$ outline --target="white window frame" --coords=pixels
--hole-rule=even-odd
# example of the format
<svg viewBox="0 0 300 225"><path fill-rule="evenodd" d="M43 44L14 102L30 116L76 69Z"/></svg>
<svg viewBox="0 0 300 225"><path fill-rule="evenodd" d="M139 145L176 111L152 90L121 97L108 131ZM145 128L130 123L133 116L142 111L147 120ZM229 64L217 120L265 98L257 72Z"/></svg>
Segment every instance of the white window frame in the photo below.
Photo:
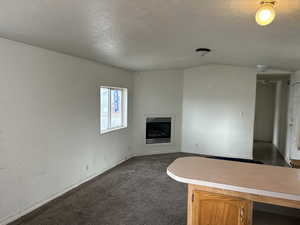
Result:
<svg viewBox="0 0 300 225"><path fill-rule="evenodd" d="M126 88L117 87L109 86L100 86L99 91L100 111L100 134L104 134L123 129L128 127L127 120L128 122L128 89ZM121 111L121 126L117 127L111 128L111 90L119 90L122 92ZM109 89L108 98L108 129L104 130L101 129L101 88L104 88Z"/></svg>

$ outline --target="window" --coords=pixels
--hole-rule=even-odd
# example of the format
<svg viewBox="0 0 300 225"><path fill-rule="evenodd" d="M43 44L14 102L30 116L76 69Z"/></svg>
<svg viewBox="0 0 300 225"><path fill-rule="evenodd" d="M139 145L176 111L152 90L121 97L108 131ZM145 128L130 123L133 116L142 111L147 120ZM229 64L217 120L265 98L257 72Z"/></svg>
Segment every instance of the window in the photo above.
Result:
<svg viewBox="0 0 300 225"><path fill-rule="evenodd" d="M127 89L125 88L109 87L102 86L101 88L100 86L100 103L101 121L100 119L101 134L106 133L110 131L119 129L127 127Z"/></svg>

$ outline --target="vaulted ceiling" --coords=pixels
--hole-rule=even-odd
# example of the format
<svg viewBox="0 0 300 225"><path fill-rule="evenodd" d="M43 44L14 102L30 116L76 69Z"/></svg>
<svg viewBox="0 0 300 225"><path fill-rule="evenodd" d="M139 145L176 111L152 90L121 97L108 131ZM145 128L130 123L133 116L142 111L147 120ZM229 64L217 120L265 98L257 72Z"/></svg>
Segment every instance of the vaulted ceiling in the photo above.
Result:
<svg viewBox="0 0 300 225"><path fill-rule="evenodd" d="M6 38L49 49L81 57L132 70L184 68L210 63L230 64L244 66L254 66L258 64L265 64L277 69L292 70L300 70L300 0L279 0L276 8L277 16L275 20L271 25L264 27L259 26L255 23L254 16L259 4L260 0L23 0L0 0L0 36ZM199 47L207 47L212 49L211 53L204 57L193 51Z"/></svg>

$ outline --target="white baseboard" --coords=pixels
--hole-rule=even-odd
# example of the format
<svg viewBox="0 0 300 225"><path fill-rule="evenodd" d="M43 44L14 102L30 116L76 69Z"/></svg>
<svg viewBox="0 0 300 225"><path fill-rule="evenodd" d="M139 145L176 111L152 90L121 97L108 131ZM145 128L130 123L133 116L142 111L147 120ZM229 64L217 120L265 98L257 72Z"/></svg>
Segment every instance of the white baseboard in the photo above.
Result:
<svg viewBox="0 0 300 225"><path fill-rule="evenodd" d="M149 156L162 155L167 154L178 153L180 152L168 151L166 152L154 152L142 153L134 154L133 158L134 157L145 156Z"/></svg>
<svg viewBox="0 0 300 225"><path fill-rule="evenodd" d="M251 160L253 160L253 157L249 156L250 157L244 156L243 157L232 155L220 155L216 154L212 153L214 154L201 153L191 152L185 151L181 151L181 153L193 154L201 156L217 157L221 157L236 158L241 158Z"/></svg>
<svg viewBox="0 0 300 225"><path fill-rule="evenodd" d="M124 159L119 161L108 167L103 169L102 171L95 173L88 177L68 187L67 187L62 191L58 193L52 195L46 198L46 199L36 203L28 208L24 209L21 211L9 216L4 218L0 218L0 225L6 225L11 222L12 222L29 213L40 207L64 194L73 189L90 180L96 177L113 168L134 156L128 156Z"/></svg>

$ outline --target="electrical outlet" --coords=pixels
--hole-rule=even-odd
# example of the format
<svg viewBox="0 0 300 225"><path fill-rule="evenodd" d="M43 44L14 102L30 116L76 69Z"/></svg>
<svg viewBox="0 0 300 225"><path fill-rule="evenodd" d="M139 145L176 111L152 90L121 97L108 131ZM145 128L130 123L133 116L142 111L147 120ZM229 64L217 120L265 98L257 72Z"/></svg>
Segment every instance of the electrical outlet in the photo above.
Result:
<svg viewBox="0 0 300 225"><path fill-rule="evenodd" d="M87 164L86 166L86 170L89 170L89 166Z"/></svg>

